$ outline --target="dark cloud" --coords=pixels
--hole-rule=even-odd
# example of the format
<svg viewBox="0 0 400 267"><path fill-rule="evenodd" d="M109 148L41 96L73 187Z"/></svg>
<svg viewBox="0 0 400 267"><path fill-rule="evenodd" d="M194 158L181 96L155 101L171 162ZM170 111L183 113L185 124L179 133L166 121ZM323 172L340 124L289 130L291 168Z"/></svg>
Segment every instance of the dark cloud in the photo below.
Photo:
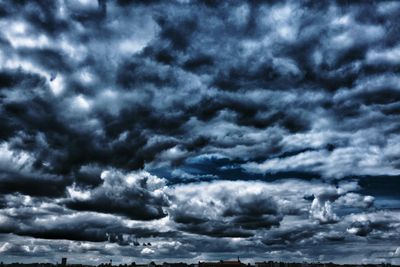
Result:
<svg viewBox="0 0 400 267"><path fill-rule="evenodd" d="M372 230L371 225L370 227L371 222L370 221L366 221L362 222L357 221L353 223L352 224L348 229L347 231L350 233L360 236L367 236Z"/></svg>
<svg viewBox="0 0 400 267"><path fill-rule="evenodd" d="M211 236L244 237L252 236L254 233L249 230L262 229L268 229L274 226L279 226L282 216L278 208L278 204L271 198L259 192L253 192L253 187L249 183L248 193L235 196L233 190L235 183L222 184L198 185L197 186L189 185L179 188L172 205L170 209L170 215L175 222L179 223L178 227L185 231ZM194 195L193 190L200 191L198 194Z"/></svg>
<svg viewBox="0 0 400 267"><path fill-rule="evenodd" d="M270 246L273 245L278 245L283 246L288 245L292 243L303 242L308 239L312 237L319 232L318 227L307 225L303 226L294 226L290 229L286 229L278 230L270 232L267 236L263 241L263 243Z"/></svg>
<svg viewBox="0 0 400 267"><path fill-rule="evenodd" d="M116 171L106 171L101 174L102 184L92 190L79 192L74 188L69 188L72 199L67 201L67 207L77 210L85 210L124 215L132 219L146 220L159 219L168 215L164 212L163 207L168 206L168 198L162 190L165 185L165 181L147 173L130 173L125 175Z"/></svg>
<svg viewBox="0 0 400 267"><path fill-rule="evenodd" d="M285 183L264 183L258 182L230 181L182 185L175 188L171 201L171 205L168 210L171 218L176 222L179 229L198 234L210 236L245 237L253 236L260 231L279 228L284 217L289 215L300 216L314 220L321 224L335 223L340 219L334 212L334 207L339 196L351 198L349 191L357 189L354 183L344 184L337 188L330 186L318 185L313 183L314 188L307 188L309 183L291 180ZM340 209L345 206L354 206L354 203L342 202L337 202ZM316 196L311 204L306 197L309 193ZM241 188L239 193L236 188ZM304 232L310 232L306 228Z"/></svg>
<svg viewBox="0 0 400 267"><path fill-rule="evenodd" d="M1 210L0 215L3 223L0 229L0 233L10 233L20 236L32 237L40 239L55 240L87 241L90 242L105 242L116 243L122 246L133 246L138 239L147 238L155 236L171 238L177 236L177 233L173 231L162 231L140 225L128 226L124 219L116 216L103 214L92 212L83 212L77 213L58 204L49 202L49 199L43 198L34 198L16 194L5 196L2 200L6 207Z"/></svg>
<svg viewBox="0 0 400 267"><path fill-rule="evenodd" d="M22 175L18 173L14 173L6 172L2 169L2 176L1 174L0 179L2 186L0 192L3 194L15 192L19 192L23 194L34 196L48 196L53 197L60 196L64 195L65 191L65 187L71 182L67 180L68 179L64 180L55 176L46 176L42 177L35 175Z"/></svg>
<svg viewBox="0 0 400 267"><path fill-rule="evenodd" d="M399 105L400 101L398 25L400 6L397 2L334 1L330 2L288 1L232 1L90 1L73 0L69 1L1 1L0 6L0 188L1 256L21 258L35 254L53 259L68 251L79 260L86 252L92 255L117 255L127 262L130 256L137 258L178 258L213 259L243 251L244 257L277 256L306 260L353 261L350 252L360 261L365 257L378 262L397 253L393 243L399 240L397 210L400 204L397 187L400 170ZM135 246L136 238L145 243L152 242L152 246ZM29 245L23 244L21 236L32 241Z"/></svg>
<svg viewBox="0 0 400 267"><path fill-rule="evenodd" d="M359 3L332 9L323 17L320 8L328 10L328 6L318 7L309 4L291 3L250 4L245 2L211 6L199 2L167 5L160 3L139 4L135 8L145 11L142 22L133 21L135 32L120 30L115 24L128 25L133 11L110 2L90 3L75 1L70 3L53 3L46 9L42 3L31 2L21 4L21 18L3 37L11 43L11 61L28 61L30 65L21 65L26 77L11 77L9 71L2 76L3 83L8 89L20 87L21 80L33 87L45 87L58 96L42 94L38 97L39 91L23 101L9 93L4 96L4 114L10 122L6 126L4 141L8 141L18 130L44 133L48 147L30 147L31 151L41 151L40 158L50 162L49 168L52 172L64 174L76 173L81 166L90 164L127 169L136 169L152 163L163 151L179 145L182 151L192 151L192 143L201 138L208 141L199 145L195 154L217 151L229 157L233 154L244 161L258 161L262 155L292 151L284 142L265 143L269 136L261 130L277 131L276 136L285 136L288 142L295 134L316 132L319 117L328 120L320 134L330 129L338 135L356 124L358 129L369 129L384 118L390 124L393 120L385 115L370 117L378 104L385 114L396 99L396 89L390 84L371 87L366 70L378 59L388 61L392 47L384 48L379 42L388 38L384 33L387 26L382 20L388 11L380 4L377 13ZM60 21L58 35L43 35L41 47L30 41L38 29L52 31L39 23L42 19ZM201 133L193 125L193 118L221 127L227 124L232 125L219 135L209 132ZM243 146L242 154L234 153L225 144L238 132L243 138L232 139L231 146ZM252 136L258 131L264 146L261 153L254 147L260 140ZM358 12L371 14L378 20L364 21ZM162 8L174 10L169 16L161 16L157 11ZM215 19L211 24L200 23L204 14ZM151 135L162 135L155 144L151 141ZM27 15L35 9L43 18ZM68 27L62 27L60 22L66 23L69 15L72 19ZM390 71L381 69L375 76L387 75ZM193 15L188 6L194 6L200 13ZM68 138L69 147L63 147L58 144ZM108 47L115 45L120 49L108 53ZM310 144L299 145L299 149L310 149ZM98 29L87 22L93 19L98 25ZM303 165L301 171L316 171ZM183 154L178 163L193 153ZM320 146L328 145L333 140L325 140ZM99 33L99 28L108 33L107 37ZM100 18L105 11L108 15L105 20ZM23 31L29 33L27 38L22 38ZM62 110L69 110L70 114L63 114ZM362 32L362 38L353 39ZM104 62L104 56L113 58ZM376 98L375 89L381 93Z"/></svg>

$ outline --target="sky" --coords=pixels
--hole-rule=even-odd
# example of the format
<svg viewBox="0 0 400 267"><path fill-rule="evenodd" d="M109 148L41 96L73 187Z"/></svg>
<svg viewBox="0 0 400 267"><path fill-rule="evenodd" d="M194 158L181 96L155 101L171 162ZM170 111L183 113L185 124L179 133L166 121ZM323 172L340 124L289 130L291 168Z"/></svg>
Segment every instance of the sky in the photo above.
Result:
<svg viewBox="0 0 400 267"><path fill-rule="evenodd" d="M114 263L215 260L240 258L244 261L272 260L350 263L400 263L400 1L204 1L50 0L1 0L0 6L0 259L5 262L60 262L63 256L71 263L98 264L112 259Z"/></svg>

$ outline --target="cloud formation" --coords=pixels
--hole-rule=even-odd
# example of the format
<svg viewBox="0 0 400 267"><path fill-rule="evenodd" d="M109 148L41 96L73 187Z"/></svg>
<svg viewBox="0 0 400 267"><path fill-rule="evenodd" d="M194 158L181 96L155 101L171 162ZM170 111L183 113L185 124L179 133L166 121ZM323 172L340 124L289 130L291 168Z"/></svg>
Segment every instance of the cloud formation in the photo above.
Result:
<svg viewBox="0 0 400 267"><path fill-rule="evenodd" d="M96 263L115 255L122 262L145 259L189 259L198 260L236 257L240 252L244 258L310 260L350 262L380 262L384 260L398 263L398 224L400 160L399 115L400 106L398 26L400 3L390 1L367 3L362 2L256 1L106 1L60 1L1 1L0 9L0 254L6 261L25 260L31 256L55 261L61 254Z"/></svg>
<svg viewBox="0 0 400 267"><path fill-rule="evenodd" d="M162 208L168 205L168 199L164 192L165 181L146 172L124 174L117 171L112 170L110 171L103 171L100 176L103 181L101 185L92 190L84 191L76 190L74 186L67 189L71 198L67 200L66 206L72 209L94 211L115 214L120 214L132 219L146 220L159 219L166 216Z"/></svg>

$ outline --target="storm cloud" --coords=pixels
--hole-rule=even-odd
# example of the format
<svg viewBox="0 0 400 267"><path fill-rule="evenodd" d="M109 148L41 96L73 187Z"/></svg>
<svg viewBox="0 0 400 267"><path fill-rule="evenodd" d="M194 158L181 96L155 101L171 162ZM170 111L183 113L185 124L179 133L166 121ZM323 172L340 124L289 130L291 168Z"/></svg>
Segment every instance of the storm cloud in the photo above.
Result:
<svg viewBox="0 0 400 267"><path fill-rule="evenodd" d="M162 1L61 0L57 1L0 1L0 255L7 263L32 259L55 261L63 255L70 255L83 262L98 263L115 256L115 262L125 263L144 259L190 261L237 257L247 259L300 261L311 260L358 263L387 261L398 264L400 151L399 122L400 107L399 66L400 62L399 25L400 4L394 1L355 2L343 1Z"/></svg>

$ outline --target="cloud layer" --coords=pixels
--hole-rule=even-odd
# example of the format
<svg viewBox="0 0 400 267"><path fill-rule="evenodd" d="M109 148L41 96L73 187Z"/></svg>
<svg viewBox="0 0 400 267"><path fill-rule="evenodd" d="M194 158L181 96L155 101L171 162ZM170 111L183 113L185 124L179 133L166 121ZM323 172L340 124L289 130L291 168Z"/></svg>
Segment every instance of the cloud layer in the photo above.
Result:
<svg viewBox="0 0 400 267"><path fill-rule="evenodd" d="M0 9L0 255L5 261L56 260L64 254L85 262L98 263L115 256L115 262L141 261L145 259L193 261L241 256L245 259L310 260L346 262L399 262L399 214L400 144L399 129L400 92L398 71L400 62L399 23L400 3L390 1L367 3L360 2L258 1L106 1L1 1Z"/></svg>

